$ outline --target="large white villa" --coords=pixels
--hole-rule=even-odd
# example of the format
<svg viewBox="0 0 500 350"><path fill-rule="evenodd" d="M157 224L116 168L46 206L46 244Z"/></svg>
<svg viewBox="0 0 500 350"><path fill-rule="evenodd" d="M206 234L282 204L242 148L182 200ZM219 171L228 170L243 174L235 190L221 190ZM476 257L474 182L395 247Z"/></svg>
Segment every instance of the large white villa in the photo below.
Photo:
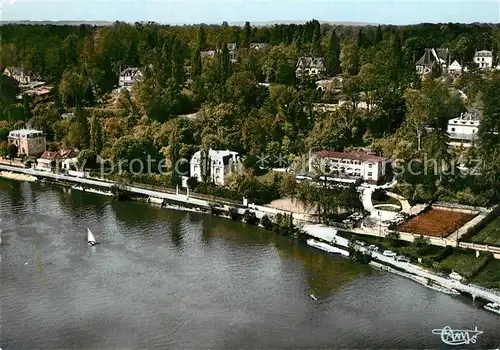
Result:
<svg viewBox="0 0 500 350"><path fill-rule="evenodd" d="M476 111L463 112L459 117L452 119L448 121L447 132L450 138L449 145L452 146L456 146L471 147L476 139L479 127L480 121L480 114Z"/></svg>
<svg viewBox="0 0 500 350"><path fill-rule="evenodd" d="M215 184L223 186L226 184L227 176L232 172L236 171L238 167L242 165L241 157L235 152L227 150L214 150L210 149L208 153L209 175L209 180ZM190 160L190 175L201 181L202 177L201 173L202 169L201 163L202 159L201 155L201 151L197 151Z"/></svg>

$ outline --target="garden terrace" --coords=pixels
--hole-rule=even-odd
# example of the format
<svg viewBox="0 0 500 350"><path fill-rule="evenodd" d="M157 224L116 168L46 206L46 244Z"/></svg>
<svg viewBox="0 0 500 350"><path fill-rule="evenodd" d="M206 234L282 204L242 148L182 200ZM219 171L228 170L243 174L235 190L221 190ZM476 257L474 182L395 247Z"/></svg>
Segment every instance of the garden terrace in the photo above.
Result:
<svg viewBox="0 0 500 350"><path fill-rule="evenodd" d="M476 235L470 240L475 243L491 245L500 246L500 217L497 217L485 227Z"/></svg>
<svg viewBox="0 0 500 350"><path fill-rule="evenodd" d="M464 212L432 208L432 209L415 217L408 221L398 226L398 231L427 236L438 237L446 237L474 218L477 214L464 213Z"/></svg>

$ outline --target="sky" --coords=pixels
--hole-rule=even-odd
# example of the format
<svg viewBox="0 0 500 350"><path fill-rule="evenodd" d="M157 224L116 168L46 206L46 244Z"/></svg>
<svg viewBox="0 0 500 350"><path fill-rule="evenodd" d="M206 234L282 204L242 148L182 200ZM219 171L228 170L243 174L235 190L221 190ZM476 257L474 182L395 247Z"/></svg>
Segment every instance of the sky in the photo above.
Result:
<svg viewBox="0 0 500 350"><path fill-rule="evenodd" d="M265 1L257 0L113 0L0 0L0 19L4 21L30 20L35 21L123 21L127 22L146 21L153 21L158 23L181 24L236 22L298 21L316 19L320 21L389 24L402 24L456 22L464 23L481 22L496 23L500 22L500 0L422 0L418 1L402 0L352 0L348 1L326 0L269 0Z"/></svg>

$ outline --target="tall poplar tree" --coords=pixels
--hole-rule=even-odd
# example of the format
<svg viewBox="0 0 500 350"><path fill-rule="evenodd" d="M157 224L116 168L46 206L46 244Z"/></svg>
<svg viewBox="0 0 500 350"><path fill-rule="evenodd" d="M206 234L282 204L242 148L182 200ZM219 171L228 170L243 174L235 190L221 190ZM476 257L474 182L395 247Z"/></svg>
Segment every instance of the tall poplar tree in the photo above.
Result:
<svg viewBox="0 0 500 350"><path fill-rule="evenodd" d="M329 43L327 52L326 57L326 65L327 73L332 76L340 73L340 44L339 39L334 29L332 32L329 39Z"/></svg>
<svg viewBox="0 0 500 350"><path fill-rule="evenodd" d="M103 141L102 128L101 124L99 120L95 115L91 120L90 129L90 149L94 151L95 154L99 154L102 150L103 146Z"/></svg>
<svg viewBox="0 0 500 350"><path fill-rule="evenodd" d="M243 36L243 48L248 48L250 44L251 39L251 35L252 29L250 24L251 23L247 21L245 24L243 31L244 31Z"/></svg>

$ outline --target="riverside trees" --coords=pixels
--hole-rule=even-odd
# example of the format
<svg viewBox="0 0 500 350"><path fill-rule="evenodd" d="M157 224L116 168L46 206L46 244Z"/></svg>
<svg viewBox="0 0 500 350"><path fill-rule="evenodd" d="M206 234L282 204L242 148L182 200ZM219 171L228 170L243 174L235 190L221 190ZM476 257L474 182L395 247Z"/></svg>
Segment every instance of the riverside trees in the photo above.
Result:
<svg viewBox="0 0 500 350"><path fill-rule="evenodd" d="M420 81L416 75L414 64L427 47L449 47L460 63L470 62L476 49L498 50L499 25L472 26L451 24L398 27L363 27L333 26L313 20L303 24L282 24L266 27L246 26L164 26L151 23L134 25L119 23L106 27L76 26L34 26L4 25L0 27L1 43L0 60L4 66L21 66L55 87L50 95L23 104L15 98L20 92L12 79L2 76L0 93L1 117L11 129L29 123L45 132L49 141L63 142L68 146L90 149L99 154L111 158L119 154L134 155L139 145L172 163L181 158L188 158L200 147L228 148L255 157L265 154L290 164L313 147L341 150L350 147L371 147L381 154L402 158L406 163L413 159L433 158L442 160L455 155L448 151L445 135L446 121L463 110L464 106L450 88L459 87L469 96L469 104L485 107L485 125L495 131L494 77L472 70L451 84L445 80ZM468 198L481 194L488 200L496 196L494 178L498 176L493 167L484 169L484 179L481 183L444 175L401 177L415 201L453 197ZM296 60L302 56L324 56L328 75L343 73L338 87L325 92L318 91L314 83L297 79L295 73ZM115 103L115 94L110 94L117 81L119 72L128 67L142 67L146 77L129 92L122 92ZM480 135L485 141L477 152L493 166L496 155L493 136L485 129ZM314 103L348 101L346 107L334 112L316 112ZM267 50L251 50L250 42L268 43ZM237 43L236 61L230 59L228 43ZM75 118L61 119L63 112L75 112ZM195 113L196 117L182 118L178 115ZM359 106L357 102L366 102L366 109ZM130 145L130 153L122 145ZM464 196L452 196L460 191Z"/></svg>

